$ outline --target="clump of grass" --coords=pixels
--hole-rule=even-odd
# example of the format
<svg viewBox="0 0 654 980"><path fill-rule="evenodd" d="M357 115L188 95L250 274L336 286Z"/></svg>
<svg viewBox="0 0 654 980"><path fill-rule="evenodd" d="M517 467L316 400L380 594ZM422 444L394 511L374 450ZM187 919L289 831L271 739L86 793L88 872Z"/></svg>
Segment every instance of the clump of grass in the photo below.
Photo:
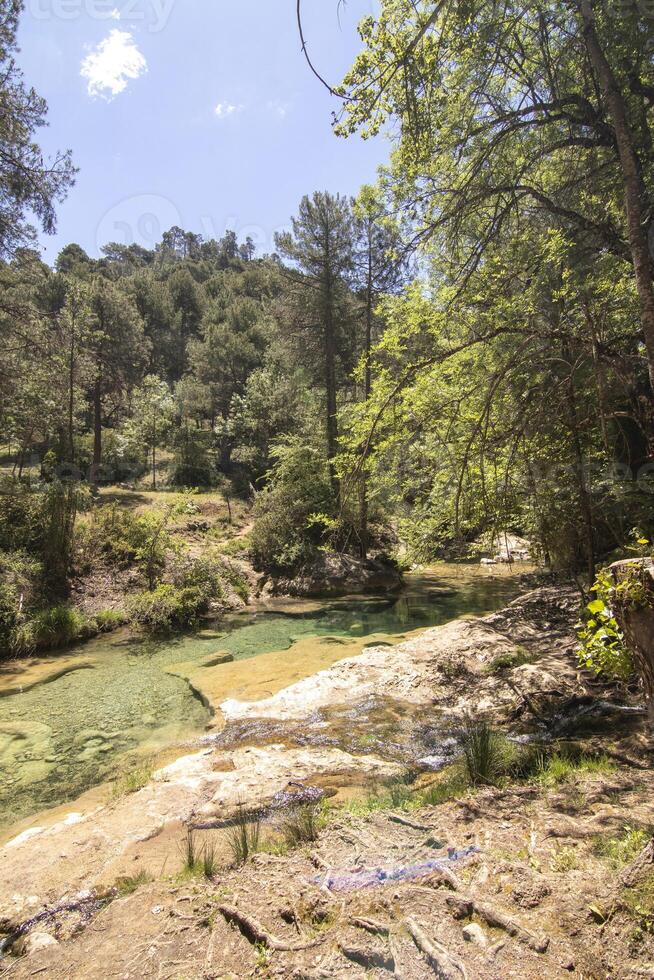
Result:
<svg viewBox="0 0 654 980"><path fill-rule="evenodd" d="M582 754L578 756L556 753L545 761L536 773L537 780L547 786L553 786L570 781L576 774L610 774L616 771L616 765L605 755L593 756Z"/></svg>
<svg viewBox="0 0 654 980"><path fill-rule="evenodd" d="M554 851L551 861L551 866L553 872L562 873L578 868L578 858L575 849L571 847L563 847Z"/></svg>
<svg viewBox="0 0 654 980"><path fill-rule="evenodd" d="M201 856L202 872L204 877L210 879L214 877L217 867L217 861L215 845L212 841L206 840L203 846Z"/></svg>
<svg viewBox="0 0 654 980"><path fill-rule="evenodd" d="M261 827L261 821L260 816L247 811L243 804L239 804L236 817L228 832L228 841L235 865L240 866L246 863L249 858L260 849Z"/></svg>
<svg viewBox="0 0 654 980"><path fill-rule="evenodd" d="M179 847L183 862L183 873L187 875L194 875L198 873L200 866L200 857L194 830L192 828L188 828L186 835L183 839Z"/></svg>
<svg viewBox="0 0 654 980"><path fill-rule="evenodd" d="M315 842L326 823L326 819L322 810L319 806L308 804L296 808L288 814L282 824L282 832L283 838L289 848L295 847L305 843Z"/></svg>
<svg viewBox="0 0 654 980"><path fill-rule="evenodd" d="M122 611L111 609L106 609L99 612L93 617L96 628L101 632L109 632L120 627L126 623L127 619L126 615Z"/></svg>
<svg viewBox="0 0 654 980"><path fill-rule="evenodd" d="M639 854L649 841L651 835L644 830L625 826L623 833L619 836L607 837L600 835L596 835L593 840L593 850L596 855L607 860L614 869L618 869L632 862Z"/></svg>
<svg viewBox="0 0 654 980"><path fill-rule="evenodd" d="M120 776L113 785L112 796L118 798L137 792L146 786L151 779L154 769L153 762L147 761Z"/></svg>
<svg viewBox="0 0 654 980"><path fill-rule="evenodd" d="M532 654L524 647L518 645L515 650L509 653L501 654L492 659L487 666L486 670L491 673L497 673L530 663L535 662L536 656Z"/></svg>
<svg viewBox="0 0 654 980"><path fill-rule="evenodd" d="M141 886L154 880L152 876L144 870L140 870L136 875L130 876L121 876L116 880L115 887L117 893L119 897L125 897L131 895Z"/></svg>
<svg viewBox="0 0 654 980"><path fill-rule="evenodd" d="M461 767L452 766L448 771L444 772L438 780L434 782L419 794L419 805L437 806L455 799L463 793L467 787L465 777Z"/></svg>
<svg viewBox="0 0 654 980"><path fill-rule="evenodd" d="M518 750L502 735L494 731L486 721L471 723L464 732L463 741L463 765L468 782L473 787L484 785L497 786L509 773L518 756Z"/></svg>

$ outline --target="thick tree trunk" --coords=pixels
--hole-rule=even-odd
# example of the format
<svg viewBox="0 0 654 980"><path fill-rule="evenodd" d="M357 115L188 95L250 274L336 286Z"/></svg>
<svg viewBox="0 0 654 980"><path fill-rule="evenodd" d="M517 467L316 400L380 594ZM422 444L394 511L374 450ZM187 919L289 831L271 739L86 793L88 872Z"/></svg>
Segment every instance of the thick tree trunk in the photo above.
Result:
<svg viewBox="0 0 654 980"><path fill-rule="evenodd" d="M592 0L580 0L580 8L583 21L585 42L589 57L605 98L615 134L625 193L625 209L628 231L629 244L632 256L641 314L641 321L647 354L650 383L654 393L654 285L652 277L652 265L648 240L648 224L650 220L646 190L628 119L626 104L614 74L597 35ZM650 443L654 437L650 427Z"/></svg>
<svg viewBox="0 0 654 980"><path fill-rule="evenodd" d="M649 558L616 562L610 566L610 572L616 585L627 583L631 581L642 582L651 602L634 608L629 602L616 603L612 610L635 662L638 671L642 679L647 703L649 727L654 730L654 560Z"/></svg>

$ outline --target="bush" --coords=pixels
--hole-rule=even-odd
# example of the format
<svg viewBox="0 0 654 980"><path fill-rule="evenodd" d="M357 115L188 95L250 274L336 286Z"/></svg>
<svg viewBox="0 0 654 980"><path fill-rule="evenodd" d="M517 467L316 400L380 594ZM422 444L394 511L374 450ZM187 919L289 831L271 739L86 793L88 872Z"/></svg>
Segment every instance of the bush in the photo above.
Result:
<svg viewBox="0 0 654 980"><path fill-rule="evenodd" d="M201 615L208 607L207 595L201 590L193 587L178 588L170 584L161 584L151 591L143 592L132 597L128 605L130 620L146 632L153 633L167 633L194 627L198 622Z"/></svg>
<svg viewBox="0 0 654 980"><path fill-rule="evenodd" d="M220 560L209 556L194 557L186 555L176 559L171 566L170 576L173 584L179 589L193 589L204 595L207 601L214 598L220 598L224 595L223 580L227 571Z"/></svg>
<svg viewBox="0 0 654 980"><path fill-rule="evenodd" d="M119 610L108 609L101 611L94 616L94 622L99 632L110 632L125 624L127 619L126 614Z"/></svg>

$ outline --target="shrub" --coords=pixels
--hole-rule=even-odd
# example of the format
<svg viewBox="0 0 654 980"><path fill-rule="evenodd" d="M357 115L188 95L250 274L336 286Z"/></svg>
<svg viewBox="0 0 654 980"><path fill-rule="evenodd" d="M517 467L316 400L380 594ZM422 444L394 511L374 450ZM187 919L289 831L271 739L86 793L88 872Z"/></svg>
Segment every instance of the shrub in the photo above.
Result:
<svg viewBox="0 0 654 980"><path fill-rule="evenodd" d="M213 598L219 598L223 596L223 579L226 573L225 568L220 560L214 557L207 556L193 557L189 555L184 555L176 558L171 567L170 576L173 584L180 589L193 588L205 596L207 601Z"/></svg>
<svg viewBox="0 0 654 980"><path fill-rule="evenodd" d="M234 862L237 866L244 864L252 854L256 853L260 849L261 820L259 816L248 812L243 804L239 804L236 817L228 832L228 841L232 854Z"/></svg>
<svg viewBox="0 0 654 980"><path fill-rule="evenodd" d="M166 633L191 628L197 624L201 615L208 607L207 595L197 588L178 588L170 584L161 584L152 591L142 592L129 599L128 610L131 621L147 633Z"/></svg>

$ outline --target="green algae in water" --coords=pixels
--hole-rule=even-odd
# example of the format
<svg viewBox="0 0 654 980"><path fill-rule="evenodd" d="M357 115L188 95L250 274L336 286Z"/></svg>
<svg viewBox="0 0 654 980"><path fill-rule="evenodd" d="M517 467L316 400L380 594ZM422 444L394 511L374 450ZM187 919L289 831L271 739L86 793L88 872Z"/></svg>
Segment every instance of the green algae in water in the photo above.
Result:
<svg viewBox="0 0 654 980"><path fill-rule="evenodd" d="M167 665L206 658L211 644L241 660L280 650L291 650L294 641L314 636L350 639L371 634L395 634L442 623L462 615L487 612L497 608L517 593L516 579L506 576L485 576L477 570L444 567L422 575L409 575L407 589L394 599L366 598L327 601L321 611L295 615L267 613L242 614L219 626L210 641L202 635L147 641L103 636L80 648L80 661L95 661L94 669L78 670L48 684L41 684L24 693L0 698L0 825L7 826L47 808L72 800L88 789L123 772L136 752L142 755L198 735L210 720L208 712L184 681L165 672Z"/></svg>

